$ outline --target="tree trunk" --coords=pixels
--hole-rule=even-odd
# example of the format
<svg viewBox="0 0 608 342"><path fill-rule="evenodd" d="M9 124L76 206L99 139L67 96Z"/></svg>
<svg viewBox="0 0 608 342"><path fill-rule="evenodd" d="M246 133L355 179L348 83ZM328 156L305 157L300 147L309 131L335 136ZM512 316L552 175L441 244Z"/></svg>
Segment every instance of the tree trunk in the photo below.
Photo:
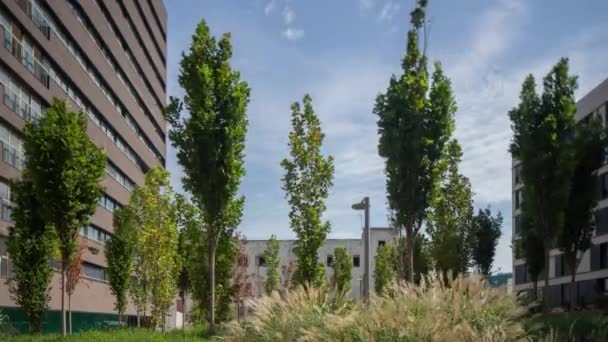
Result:
<svg viewBox="0 0 608 342"><path fill-rule="evenodd" d="M215 262L216 250L217 246L215 238L210 236L209 239L209 279L210 295L208 312L209 322L209 328L211 333L215 333Z"/></svg>
<svg viewBox="0 0 608 342"><path fill-rule="evenodd" d="M544 254L545 263L544 264L544 272L543 270L544 278L543 301L543 310L546 314L550 311L549 304L549 281L550 251L551 239L545 239Z"/></svg>
<svg viewBox="0 0 608 342"><path fill-rule="evenodd" d="M62 332L62 336L66 336L66 320L65 299L65 270L67 262L66 260L62 260L61 282L61 316Z"/></svg>
<svg viewBox="0 0 608 342"><path fill-rule="evenodd" d="M538 289L538 279L534 279L533 282L533 293L532 297L534 301L537 301L538 297L537 295Z"/></svg>
<svg viewBox="0 0 608 342"><path fill-rule="evenodd" d="M69 333L70 335L73 333L72 324L72 319L71 302L71 294L68 294L68 306L69 324Z"/></svg>
<svg viewBox="0 0 608 342"><path fill-rule="evenodd" d="M576 279L576 277L577 260L576 254L575 254L571 261L570 265L571 267L571 275L570 296L570 301L569 310L573 312L575 308L577 303Z"/></svg>
<svg viewBox="0 0 608 342"><path fill-rule="evenodd" d="M185 329L186 319L187 306L186 305L186 293L184 292L182 296L182 306L183 310L182 321L182 330Z"/></svg>
<svg viewBox="0 0 608 342"><path fill-rule="evenodd" d="M414 255L415 241L415 237L413 233L408 233L406 237L406 253L407 257L406 272L406 280L410 282L414 282Z"/></svg>
<svg viewBox="0 0 608 342"><path fill-rule="evenodd" d="M139 311L137 313L137 327L140 328L141 326L141 315Z"/></svg>

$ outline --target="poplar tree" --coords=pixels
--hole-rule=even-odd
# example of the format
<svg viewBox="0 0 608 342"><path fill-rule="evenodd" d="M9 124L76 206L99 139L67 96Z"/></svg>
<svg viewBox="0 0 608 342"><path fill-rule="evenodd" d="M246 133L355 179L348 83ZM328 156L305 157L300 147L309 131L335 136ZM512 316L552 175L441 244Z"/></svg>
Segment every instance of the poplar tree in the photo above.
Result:
<svg viewBox="0 0 608 342"><path fill-rule="evenodd" d="M245 139L247 131L246 109L249 101L250 90L246 82L241 81L239 72L231 68L232 47L229 34L224 34L218 41L211 33L205 21L201 20L195 30L189 52L182 55L178 82L185 94L183 100L172 98L166 112L166 116L171 126L169 136L173 145L177 150L177 160L184 170L183 184L184 189L190 192L201 211L206 225L207 256L209 283L208 318L210 330L215 331L216 275L216 253L222 236L231 236L234 229L240 223L245 199L237 194L242 178L245 173L244 162ZM188 113L182 117L183 106Z"/></svg>
<svg viewBox="0 0 608 342"><path fill-rule="evenodd" d="M115 309L118 313L119 321L123 322L124 316L128 303L127 295L131 284L131 279L133 268L133 262L137 240L138 229L136 223L136 219L129 207L117 208L113 213L113 220L114 234L106 243L105 253L107 264L106 272L109 278L110 289L115 297Z"/></svg>
<svg viewBox="0 0 608 342"><path fill-rule="evenodd" d="M274 291L278 289L280 280L279 272L280 258L279 254L280 248L280 244L273 233L268 241L267 246L264 252L264 257L266 261L266 277L265 290L266 294L270 295Z"/></svg>
<svg viewBox="0 0 608 342"><path fill-rule="evenodd" d="M325 157L320 153L324 138L321 128L321 124L312 107L312 98L306 94L303 99L303 109L298 102L291 105L292 112L291 117L292 129L289 134L290 157L283 160L280 165L286 170L282 180L286 198L291 208L289 214L290 226L297 236L296 246L297 266L294 276L294 283L303 284L321 285L325 280L325 270L323 264L318 262L318 249L322 246L331 227L329 222L322 222L322 215L326 208L325 202L329 193L329 189L333 184L333 176L334 172L333 157Z"/></svg>
<svg viewBox="0 0 608 342"><path fill-rule="evenodd" d="M480 209L477 215L473 218L474 226L474 234L471 239L472 245L472 260L479 273L485 276L489 276L494 259L498 241L502 233L501 231L503 219L500 212L495 216L493 216L489 207L483 210Z"/></svg>
<svg viewBox="0 0 608 342"><path fill-rule="evenodd" d="M374 112L378 117L379 155L385 159L386 186L389 209L392 213L392 225L398 229L400 242L399 254L402 278L411 282L414 278L414 247L417 235L426 219L431 195L438 178L436 170L445 145L452 133L454 125L453 118L456 108L449 79L444 75L440 64L436 63L429 90L429 74L427 68L427 58L425 54L427 37L426 16L427 0L418 0L416 8L411 12L411 28L407 35L407 49L401 64L403 75L391 77L387 91L377 97ZM423 39L423 47L421 52L420 35Z"/></svg>
<svg viewBox="0 0 608 342"><path fill-rule="evenodd" d="M543 277L545 286L549 285L549 270L550 250L555 246L564 226L564 214L567 206L573 172L575 166L572 145L575 123L574 117L576 110L574 95L577 85L577 78L570 75L568 59L562 58L543 79L543 91L540 97L536 94L536 84L532 75L528 76L522 86L519 105L509 112L514 136L510 148L513 158L519 159L522 164L523 196L522 211L529 219L530 226L543 241L544 265ZM549 310L549 291L545 290L543 294L543 302L545 310Z"/></svg>
<svg viewBox="0 0 608 342"><path fill-rule="evenodd" d="M54 272L51 266L50 261L55 244L54 231L43 220L40 211L41 205L34 191L33 183L28 180L27 173L24 173L21 180L11 183L13 209L11 214L14 223L10 228L7 243L8 253L11 259L13 276L8 279L9 290L14 300L23 310L29 322L31 332L42 333L42 325L49 307L49 299L50 283Z"/></svg>
<svg viewBox="0 0 608 342"><path fill-rule="evenodd" d="M25 168L28 178L32 183L33 192L40 203L40 213L46 225L54 228L61 257L61 311L62 335L66 336L65 281L67 267L76 256L78 241L78 232L81 227L88 225L90 216L95 212L98 199L102 194L102 188L99 183L105 172L106 158L102 150L93 144L87 134L87 115L83 112L74 112L69 110L66 101L54 99L53 103L39 120L27 122L24 130Z"/></svg>
<svg viewBox="0 0 608 342"><path fill-rule="evenodd" d="M128 206L135 216L139 227L137 248L140 267L136 268L136 277L146 277L146 289L151 305L151 317L153 326L160 327L164 330L167 313L177 293L177 277L182 264L177 248L178 242L177 219L177 213L173 190L170 185L169 172L158 166L147 171L144 186L134 189Z"/></svg>
<svg viewBox="0 0 608 342"><path fill-rule="evenodd" d="M335 260L332 265L333 269L333 282L337 291L342 294L346 294L350 290L350 286L352 278L352 273L353 263L352 256L348 252L346 248L342 247L337 247L339 248L335 248L334 253Z"/></svg>

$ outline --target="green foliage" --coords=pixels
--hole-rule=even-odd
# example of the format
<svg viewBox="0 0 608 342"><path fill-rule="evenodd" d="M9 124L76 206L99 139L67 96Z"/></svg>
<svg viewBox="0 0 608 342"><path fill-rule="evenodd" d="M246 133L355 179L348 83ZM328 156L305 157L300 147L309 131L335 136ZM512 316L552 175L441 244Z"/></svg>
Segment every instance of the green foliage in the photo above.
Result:
<svg viewBox="0 0 608 342"><path fill-rule="evenodd" d="M49 306L49 287L53 272L50 263L50 257L54 248L54 231L45 224L40 211L41 205L34 191L33 184L25 174L22 180L11 183L13 208L12 217L15 223L9 230L9 234L7 242L8 253L11 259L14 277L9 279L8 284L13 299L24 311L30 323L31 332L41 332L42 324Z"/></svg>
<svg viewBox="0 0 608 342"><path fill-rule="evenodd" d="M451 140L446 147L444 156L439 166L440 181L433 191L431 201L431 209L428 215L426 230L430 238L430 250L434 263L435 269L446 276L450 270L453 276L466 272L470 263L471 255L470 242L473 237L473 213L471 185L468 178L459 173L458 165L462 157L462 151L456 140Z"/></svg>
<svg viewBox="0 0 608 342"><path fill-rule="evenodd" d="M62 341L81 342L97 342L101 341L108 342L138 342L142 341L151 342L203 342L209 340L204 337L205 333L201 327L196 329L182 330L175 330L167 333L163 333L146 329L119 329L107 331L89 331L72 335L64 338L55 334L33 335L21 335L7 340L14 342L56 342Z"/></svg>
<svg viewBox="0 0 608 342"><path fill-rule="evenodd" d="M191 284L191 292L195 305L191 314L191 322L195 323L208 317L209 309L209 268L207 248L208 245L205 225L198 225L188 232L188 240L186 253L188 256L186 263ZM238 247L232 236L227 231L220 236L217 250L216 261L216 277L215 288L216 294L215 317L215 322L223 322L231 319L233 315L232 308L232 298L234 291L232 280L234 273L234 261L238 253Z"/></svg>
<svg viewBox="0 0 608 342"><path fill-rule="evenodd" d="M189 191L199 206L206 224L210 283L215 284L216 252L219 240L227 231L231 232L240 223L245 198L236 196L242 178L245 173L244 162L245 139L247 131L246 107L249 101L250 90L246 82L240 80L240 73L231 69L232 48L229 34L224 34L218 42L212 35L205 21L201 20L195 30L189 52L182 56L178 81L185 94L183 102L173 97L165 115L172 127L169 136L173 144L177 149L177 158L184 171L183 185L185 190ZM215 286L210 286L210 314L209 318L212 331L214 327ZM181 116L182 108L184 104L189 115Z"/></svg>
<svg viewBox="0 0 608 342"><path fill-rule="evenodd" d="M544 268L545 263L544 254L544 239L539 234L537 230L532 228L531 221L525 212L521 216L521 236L520 243L522 254L526 261L526 269L529 273L536 290L537 282L540 274ZM536 292L535 290L533 296L536 300Z"/></svg>
<svg viewBox="0 0 608 342"><path fill-rule="evenodd" d="M270 296L263 297L252 304L253 314L244 324L230 323L223 338L228 341L452 341L524 341L527 336L522 323L525 310L517 305L513 297L504 290L488 288L482 279L460 277L449 283L444 282L442 277L435 276L423 281L418 285L406 283L392 285L383 296L373 296L368 305L355 304L322 288L308 288L300 287L283 294L275 292Z"/></svg>
<svg viewBox="0 0 608 342"><path fill-rule="evenodd" d="M501 230L503 220L502 215L500 212L494 218L489 207L483 210L480 209L477 215L473 218L474 228L474 235L471 240L473 245L472 248L472 256L473 262L480 274L487 276L490 274L491 269L494 259L497 243L502 233Z"/></svg>
<svg viewBox="0 0 608 342"><path fill-rule="evenodd" d="M589 122L583 122L577 126L573 143L574 167L570 182L568 201L564 215L564 225L558 238L558 246L564 252L565 262L569 265L571 270L576 270L580 262L580 256L591 247L591 240L595 226L594 221L594 211L599 199L596 170L600 168L603 162L604 148L608 146L608 142L601 118L590 118ZM572 272L571 285L571 298L576 298L576 289L575 282L576 272Z"/></svg>
<svg viewBox="0 0 608 342"><path fill-rule="evenodd" d="M267 247L264 252L264 257L266 261L266 277L265 290L266 294L270 294L279 288L280 277L279 275L280 255L279 257L280 244L273 233L268 241Z"/></svg>
<svg viewBox="0 0 608 342"><path fill-rule="evenodd" d="M291 107L292 111L291 117L292 129L289 134L290 158L282 160L281 165L286 171L282 179L285 195L291 208L289 213L290 227L297 234L296 252L298 263L294 276L294 283L299 284L309 283L319 285L325 281L325 274L323 264L318 262L318 250L324 242L331 229L330 223L321 221L323 213L326 209L325 201L328 196L328 190L333 184L333 176L334 172L333 157L324 157L321 153L324 136L320 127L321 123L312 106L312 98L306 94L303 99L303 110L298 102L293 103Z"/></svg>
<svg viewBox="0 0 608 342"><path fill-rule="evenodd" d="M414 248L414 280L416 284L419 284L422 278L428 274L433 268L432 264L431 247L430 242L423 233L416 236L416 240Z"/></svg>
<svg viewBox="0 0 608 342"><path fill-rule="evenodd" d="M374 281L374 287L376 294L382 294L386 287L395 280L395 271L396 269L394 261L396 257L396 248L394 244L390 243L383 246L379 246L375 258Z"/></svg>
<svg viewBox="0 0 608 342"><path fill-rule="evenodd" d="M350 284L352 279L352 275L353 263L352 257L344 247L339 247L334 250L334 257L335 259L332 266L333 268L333 282L338 292L347 295L350 290Z"/></svg>
<svg viewBox="0 0 608 342"><path fill-rule="evenodd" d="M554 342L563 341L604 341L608 340L608 319L605 317L592 312L588 312L574 313L571 312L567 313L546 315L539 315L532 317L525 322L525 327L531 340L538 341Z"/></svg>
<svg viewBox="0 0 608 342"><path fill-rule="evenodd" d="M575 166L572 144L575 127L574 115L576 111L574 92L577 87L577 78L570 75L568 59L562 58L544 79L542 97L537 95L535 82L532 74L528 76L522 86L519 105L509 112L514 134L510 149L513 156L522 162L523 198L522 211L529 221L531 229L536 230L536 236L542 237L544 246L544 264L549 265L549 252L555 241L560 235L564 226L564 214L568 204L572 176ZM548 308L549 291L543 291L545 307ZM545 284L549 282L549 269L545 266L544 271Z"/></svg>
<svg viewBox="0 0 608 342"><path fill-rule="evenodd" d="M140 281L145 280L145 288L140 286L139 291L145 291L150 300L152 324L164 328L167 313L177 293L177 279L178 273L181 268L181 259L177 252L178 239L177 222L177 210L172 189L170 185L169 172L160 167L154 167L147 172L144 186L134 190L131 196L129 206L135 216L139 229L136 250L136 259L135 275Z"/></svg>
<svg viewBox="0 0 608 342"><path fill-rule="evenodd" d="M122 320L128 304L127 294L131 284L132 267L137 241L138 229L135 214L127 207L123 207L115 210L113 214L113 219L114 235L106 243L105 254L107 262L106 272L109 277L110 286L112 293L115 297L115 308L121 321Z"/></svg>
<svg viewBox="0 0 608 342"><path fill-rule="evenodd" d="M415 238L427 214L430 198L438 177L436 170L446 143L449 139L454 128L454 115L456 108L449 79L444 75L440 64L436 62L430 90L426 56L420 51L419 36L424 28L426 0L420 0L411 15L413 26L407 34L407 50L401 64L403 73L399 78L392 76L386 93L377 96L374 112L378 116L379 146L379 155L385 159L386 187L388 195L388 206L392 213L392 224L401 231L406 240L405 249L400 249L403 279L414 280L413 252L415 244Z"/></svg>
<svg viewBox="0 0 608 342"><path fill-rule="evenodd" d="M32 188L40 204L40 213L45 224L55 229L62 265L62 297L66 290L63 281L66 267L76 256L79 228L88 224L89 218L95 211L98 199L102 194L102 188L99 182L105 173L106 159L103 152L91 142L87 134L87 117L84 112L73 112L69 110L65 101L54 99L53 103L39 120L27 122L24 131L24 147L26 160L24 173L32 183ZM62 300L62 326L65 334L65 307Z"/></svg>

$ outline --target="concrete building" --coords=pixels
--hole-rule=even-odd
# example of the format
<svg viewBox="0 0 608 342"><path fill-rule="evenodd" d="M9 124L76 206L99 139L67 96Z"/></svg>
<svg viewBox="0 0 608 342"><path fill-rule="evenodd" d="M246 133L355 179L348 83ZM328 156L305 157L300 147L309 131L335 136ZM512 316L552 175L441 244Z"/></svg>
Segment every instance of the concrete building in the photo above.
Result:
<svg viewBox="0 0 608 342"><path fill-rule="evenodd" d="M369 288L374 289L374 275L375 265L374 258L377 253L378 247L387 243L396 237L394 230L389 228L372 228L370 230L370 252L369 259L366 259L363 239L328 239L318 252L319 259L325 266L328 281L332 279L333 271L331 267L334 260L334 250L338 247L345 247L353 259L353 271L351 283L351 293L352 297L357 299L362 297L364 293L364 264L366 260L370 260L370 267ZM264 287L266 280L266 261L263 255L267 246L268 240L248 240L245 245L246 252L247 256L248 272L251 276L252 289L254 296L261 296L264 292ZM279 272L283 279L281 269L289 267L291 262L294 266L297 259L294 250L296 240L280 240L280 249L279 253L281 261Z"/></svg>
<svg viewBox="0 0 608 342"><path fill-rule="evenodd" d="M11 299L4 280L11 275L10 255L7 255L5 239L10 225L11 201L7 180L19 177L24 158L20 132L27 120L36 120L55 97L66 99L73 110L83 110L89 116L88 133L94 143L105 150L108 158L106 174L102 181L105 192L92 219L92 225L80 229L81 240L86 246L84 257L85 284L80 285L72 299L74 329L100 325L102 321L115 321L113 297L110 292L105 271L104 241L112 234L112 211L126 203L134 186L143 184L145 172L153 166L165 164L166 144L166 125L162 113L166 100L166 50L167 14L162 0L90 0L86 1L66 0L1 0L0 5L0 35L2 39L0 50L0 92L3 100L0 106L0 142L2 146L2 160L0 164L0 184L1 206L0 237L0 309L17 321L21 318L23 324L17 323L16 327L21 330L28 330L22 313ZM57 273L52 282L50 311L44 330L59 331L60 283ZM134 308L129 305L128 314L134 315Z"/></svg>
<svg viewBox="0 0 608 342"><path fill-rule="evenodd" d="M592 238L592 247L582 255L580 265L576 271L577 303L589 305L600 295L606 293L608 277L608 157L606 153L604 165L598 170L598 192L600 199L595 212L596 229ZM522 200L522 190L523 186L520 178L521 166L517 160L513 160L512 169L513 209L513 258L514 292L519 292L532 289L530 276L526 269L526 261L522 258L519 246L521 228L520 220ZM562 254L557 248L550 251L549 278L549 288L551 306L563 306L570 302L570 284L572 271L564 261ZM595 117L600 118L606 127L608 123L608 78L577 102L576 120L580 122ZM538 288L544 288L544 280L538 280Z"/></svg>

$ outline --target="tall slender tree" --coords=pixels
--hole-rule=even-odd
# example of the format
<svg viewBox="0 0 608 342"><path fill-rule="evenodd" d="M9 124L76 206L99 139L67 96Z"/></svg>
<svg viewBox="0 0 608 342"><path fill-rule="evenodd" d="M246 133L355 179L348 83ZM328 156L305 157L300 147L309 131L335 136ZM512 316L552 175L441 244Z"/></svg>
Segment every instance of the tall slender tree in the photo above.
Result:
<svg viewBox="0 0 608 342"><path fill-rule="evenodd" d="M604 149L607 145L606 133L600 118L592 118L588 123L582 122L577 126L573 145L575 169L571 178L569 195L564 217L564 226L558 239L558 243L571 273L570 296L570 310L576 305L577 292L576 285L576 271L578 267L583 253L591 247L591 240L595 226L593 213L598 201L597 170L602 166Z"/></svg>
<svg viewBox="0 0 608 342"><path fill-rule="evenodd" d="M544 240L539 234L537 230L533 229L531 224L532 220L523 213L521 217L521 250L526 262L525 267L526 272L530 275L531 280L533 284L533 289L532 298L537 301L538 285L538 280L542 271L545 269L544 246Z"/></svg>
<svg viewBox="0 0 608 342"><path fill-rule="evenodd" d="M395 244L390 243L379 247L375 258L374 281L374 290L377 295L381 295L388 284L395 280L396 266L394 261L396 252Z"/></svg>
<svg viewBox="0 0 608 342"><path fill-rule="evenodd" d="M266 277L265 290L266 294L270 295L271 293L279 288L280 277L279 274L279 266L281 261L279 254L280 248L280 244L274 233L268 241L267 246L264 252L264 257L266 261Z"/></svg>
<svg viewBox="0 0 608 342"><path fill-rule="evenodd" d="M350 289L350 286L352 278L352 273L353 263L352 256L350 255L345 247L337 247L334 251L335 260L332 265L333 269L333 283L335 287L338 292L343 294L347 294Z"/></svg>
<svg viewBox="0 0 608 342"><path fill-rule="evenodd" d="M145 272L151 307L151 324L156 327L165 328L166 316L173 300L177 293L177 277L181 264L181 259L178 252L177 208L174 199L174 195L170 182L170 173L161 167L155 167L147 171L144 186L135 189L130 199L129 206L136 218L139 228L139 235L137 247L141 265L137 270ZM136 277L143 277L140 272Z"/></svg>
<svg viewBox="0 0 608 342"><path fill-rule="evenodd" d="M105 254L107 262L107 266L106 271L109 278L110 289L115 297L115 308L118 314L119 321L123 322L124 316L128 303L128 299L127 295L129 290L133 268L133 262L138 232L135 218L132 211L127 207L115 209L113 216L114 235L106 242Z"/></svg>
<svg viewBox="0 0 608 342"><path fill-rule="evenodd" d="M431 247L429 239L423 234L418 234L416 238L414 249L414 280L416 284L419 284L421 280L425 276L433 269L431 251Z"/></svg>
<svg viewBox="0 0 608 342"><path fill-rule="evenodd" d="M414 246L416 237L426 217L431 193L436 184L438 175L434 172L441 157L444 146L449 139L453 130L456 108L449 79L444 75L440 64L436 63L431 86L429 90L426 50L426 13L427 0L418 0L416 8L411 14L411 28L407 36L407 50L401 65L403 73L400 77L392 77L386 92L377 97L374 112L378 117L379 143L379 155L385 159L386 186L388 195L388 205L392 213L392 224L399 230L402 248L399 248L399 264L403 265L401 277L411 281L414 277ZM424 45L421 52L419 38L422 34Z"/></svg>
<svg viewBox="0 0 608 342"><path fill-rule="evenodd" d="M444 159L439 166L441 180L433 191L428 219L426 228L430 238L431 254L434 260L435 269L447 276L450 271L453 276L466 272L471 262L471 246L470 241L473 237L473 211L471 186L469 180L459 172L458 167L462 157L462 151L456 140L451 140L446 147Z"/></svg>
<svg viewBox="0 0 608 342"><path fill-rule="evenodd" d="M81 242L78 248L77 252L75 256L70 262L67 268L66 273L66 293L68 296L68 312L69 334L73 333L72 315L71 302L71 296L75 293L78 286L83 280L81 276L83 272L83 268L82 264L83 260L83 255L86 245Z"/></svg>
<svg viewBox="0 0 608 342"><path fill-rule="evenodd" d="M312 98L306 94L303 99L303 109L298 102L293 104L291 117L292 129L289 135L290 158L282 160L281 165L286 171L282 179L285 195L291 208L289 213L290 227L297 235L296 252L298 262L294 276L295 284L304 284L321 285L325 280L325 270L323 264L318 262L318 250L322 245L331 229L330 222L322 222L322 215L326 208L325 201L328 196L329 189L333 184L333 156L324 157L321 153L321 148L324 139L319 118L315 114L312 105Z"/></svg>
<svg viewBox="0 0 608 342"><path fill-rule="evenodd" d="M233 70L230 65L232 50L229 34L224 34L218 42L212 35L206 23L203 19L197 26L189 52L182 56L178 81L185 94L183 102L173 97L165 115L172 126L169 136L173 144L177 149L177 158L184 171L183 185L186 190L190 192L201 210L206 224L209 273L209 326L212 332L215 328L215 297L216 254L220 237L237 226L240 222L245 199L236 195L242 178L245 173L244 162L245 139L247 130L246 108L249 101L250 90L246 82L241 81L239 72ZM183 104L189 115L181 117Z"/></svg>
<svg viewBox="0 0 608 342"><path fill-rule="evenodd" d="M530 219L531 226L543 240L545 265L549 265L550 256L549 252L557 243L556 238L560 235L564 225L564 214L567 206L574 165L572 142L575 125L574 115L576 111L574 92L577 87L577 78L569 74L568 59L562 58L544 78L542 97L537 96L535 82L533 76L528 76L522 86L519 105L509 112L514 134L510 150L514 158L519 159L522 163L523 197L523 211ZM549 291L543 291L543 302L545 310L549 310ZM549 282L549 267L544 267L544 283L546 287Z"/></svg>
<svg viewBox="0 0 608 342"><path fill-rule="evenodd" d="M23 173L21 180L11 183L13 208L12 215L15 224L9 228L9 234L7 242L8 252L12 261L12 269L14 276L8 279L9 289L13 299L23 310L30 324L30 331L42 333L42 324L49 306L49 293L53 270L50 263L50 258L54 249L55 243L54 231L44 221L40 212L41 205L34 191L33 183L28 180L27 173Z"/></svg>
<svg viewBox="0 0 608 342"><path fill-rule="evenodd" d="M485 276L489 276L492 266L498 241L502 233L501 230L503 218L500 212L494 217L491 212L490 207L483 210L480 209L477 215L473 218L474 228L474 236L471 237L472 249L472 260L479 273Z"/></svg>
<svg viewBox="0 0 608 342"><path fill-rule="evenodd" d="M39 202L42 216L45 223L55 229L61 258L61 311L62 335L66 336L65 285L65 278L67 267L76 255L79 228L88 225L89 219L96 209L97 201L102 194L102 188L99 182L105 173L106 158L103 152L91 142L87 134L87 116L82 112L69 111L66 101L54 99L53 103L39 120L28 122L24 129L25 168Z"/></svg>

